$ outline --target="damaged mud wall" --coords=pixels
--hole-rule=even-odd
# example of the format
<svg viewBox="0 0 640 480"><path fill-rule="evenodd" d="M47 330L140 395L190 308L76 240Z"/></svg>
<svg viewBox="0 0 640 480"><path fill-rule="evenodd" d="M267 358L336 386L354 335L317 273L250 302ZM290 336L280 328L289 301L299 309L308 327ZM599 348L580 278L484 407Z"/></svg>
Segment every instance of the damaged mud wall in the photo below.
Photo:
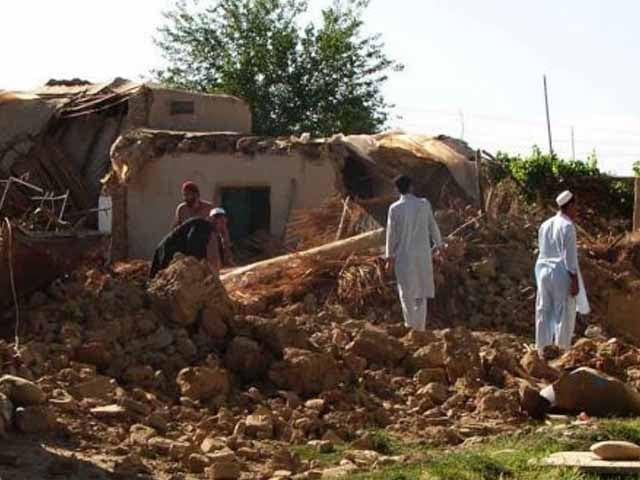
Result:
<svg viewBox="0 0 640 480"><path fill-rule="evenodd" d="M157 244L171 228L176 207L181 201L181 184L187 180L195 181L200 187L202 199L212 201L216 205L222 205L226 191L244 200L244 192L260 190L268 192L269 233L277 237L282 237L292 209L316 207L335 192L335 173L330 161L325 159L309 159L296 153L289 155L273 154L258 154L254 156L239 154L217 153L210 154L187 153L165 156L148 163L138 176L127 185L127 213L129 256L134 257L149 258ZM234 229L233 222L246 221L230 212L230 229ZM243 210L252 208L241 201Z"/></svg>

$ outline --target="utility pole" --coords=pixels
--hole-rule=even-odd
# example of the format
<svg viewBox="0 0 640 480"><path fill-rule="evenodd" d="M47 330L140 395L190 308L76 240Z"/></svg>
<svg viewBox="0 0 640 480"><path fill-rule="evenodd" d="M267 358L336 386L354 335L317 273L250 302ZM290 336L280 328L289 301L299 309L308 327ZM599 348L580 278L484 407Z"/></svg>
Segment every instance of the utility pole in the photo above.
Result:
<svg viewBox="0 0 640 480"><path fill-rule="evenodd" d="M464 121L464 117L463 112L460 108L459 112L461 129L460 139L464 140L465 128Z"/></svg>
<svg viewBox="0 0 640 480"><path fill-rule="evenodd" d="M575 145L574 132L574 128L575 127L571 126L571 139L572 157L573 161L577 160L576 159L575 154Z"/></svg>
<svg viewBox="0 0 640 480"><path fill-rule="evenodd" d="M546 75L543 75L544 92L545 102L546 113L547 125L548 134L549 148L549 152L552 156L553 154L552 138L550 121L549 106Z"/></svg>

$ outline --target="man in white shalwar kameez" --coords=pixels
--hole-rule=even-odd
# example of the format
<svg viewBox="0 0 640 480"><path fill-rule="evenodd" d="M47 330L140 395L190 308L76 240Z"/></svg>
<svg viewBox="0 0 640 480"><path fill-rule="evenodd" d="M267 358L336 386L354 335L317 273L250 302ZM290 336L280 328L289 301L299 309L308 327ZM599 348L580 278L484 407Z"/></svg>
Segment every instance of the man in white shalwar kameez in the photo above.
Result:
<svg viewBox="0 0 640 480"><path fill-rule="evenodd" d="M590 310L578 263L576 227L573 222L575 215L575 198L571 192L566 191L557 196L556 201L560 209L556 215L543 223L539 230L539 254L535 268L537 289L536 308L536 347L541 354L545 347L554 343L563 350L570 348L575 325L576 313L587 314Z"/></svg>
<svg viewBox="0 0 640 480"><path fill-rule="evenodd" d="M430 204L428 200L413 195L411 181L408 177L403 175L395 179L395 185L402 197L389 208L386 235L386 255L388 269L395 271L399 294L406 326L419 331L425 331L427 312L427 298L433 298L435 292L433 270L432 243L438 259L440 256L439 250L442 245L441 235Z"/></svg>

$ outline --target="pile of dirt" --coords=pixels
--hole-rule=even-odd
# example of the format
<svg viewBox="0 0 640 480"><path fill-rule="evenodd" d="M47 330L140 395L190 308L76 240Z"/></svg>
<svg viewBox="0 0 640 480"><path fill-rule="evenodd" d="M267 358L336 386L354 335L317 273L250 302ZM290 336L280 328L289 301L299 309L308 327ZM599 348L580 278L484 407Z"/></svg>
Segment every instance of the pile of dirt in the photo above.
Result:
<svg viewBox="0 0 640 480"><path fill-rule="evenodd" d="M376 441L366 432L374 427L410 438L428 438L433 444L454 445L476 437L513 431L530 421L520 402L522 388L536 391L553 381L562 370L590 364L633 384L640 379L640 350L617 340L611 342L600 337L579 340L573 350L550 365L526 352L528 338L509 333L473 331L461 326L418 333L404 328L399 311L374 310L367 320L355 318L338 304L323 305L309 295L301 301L274 309L269 317L237 313L220 282L209 275L206 265L191 258L180 256L147 287L139 274L144 264L119 264L110 272L99 270L80 271L34 296L24 312L28 322L16 359L13 343L0 343L1 374L21 377L36 389L42 404L6 407L6 401L14 402L11 377L0 377L2 416L7 435L16 435L12 428L75 439L84 453L106 452L105 469L123 474L150 471L160 479L179 473L199 475L206 471L210 478L317 478L324 470L359 471L409 460L376 452ZM328 468L296 456L294 447L302 445L325 452L347 443L341 466Z"/></svg>
<svg viewBox="0 0 640 480"><path fill-rule="evenodd" d="M474 329L487 329L529 335L533 329L535 294L534 264L537 253L537 229L545 217L540 212L512 213L489 219L479 217L478 211L468 208L439 210L437 218L447 242L446 261L435 273L436 297L430 310L430 321L434 326L445 327L463 326ZM227 285L230 295L240 306L243 312L271 317L284 306L302 302L309 308L316 305L342 308L354 318L387 319L400 313L400 307L394 279L385 273L382 247L336 258L292 257L285 268L277 268L265 275L256 276L246 275L246 280ZM590 323L601 324L606 318L609 289L629 290L640 275L634 247L622 244L610 248L611 240L606 236L593 239L591 235L580 235L580 260L592 307L592 313L588 318ZM581 319L578 326L581 333L588 325Z"/></svg>

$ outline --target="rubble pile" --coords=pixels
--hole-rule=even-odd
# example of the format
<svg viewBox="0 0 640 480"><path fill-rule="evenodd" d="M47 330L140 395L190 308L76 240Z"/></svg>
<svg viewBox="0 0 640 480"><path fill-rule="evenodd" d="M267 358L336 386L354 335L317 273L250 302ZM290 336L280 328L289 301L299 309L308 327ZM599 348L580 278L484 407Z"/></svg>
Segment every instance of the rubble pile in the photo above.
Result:
<svg viewBox="0 0 640 480"><path fill-rule="evenodd" d="M179 256L146 287L142 279L144 263L118 264L111 273L104 270L77 271L71 278L33 296L27 310L28 324L16 357L13 344L1 343L0 407L4 431L64 433L81 441L84 449L105 450L116 459L110 467L118 472L145 471L200 474L207 472L208 478L317 478L325 470L358 471L410 460L377 452L368 430L380 429L442 445L461 444L467 439L516 430L528 419L528 409L521 407L521 391L528 389L536 400L538 390L558 378L562 370L589 365L629 382L640 381L640 350L617 340L608 341L598 335L579 340L573 350L549 364L525 349L527 339L510 333L472 331L462 326L418 333L402 327L400 311L375 311L366 320L354 318L340 304L321 305L309 291L302 301L274 308L270 317L239 314L219 281L208 275L207 266L191 258ZM296 454L297 445L326 452L347 444L341 465L328 469L316 461L302 461Z"/></svg>
<svg viewBox="0 0 640 480"><path fill-rule="evenodd" d="M21 308L25 323L19 345L0 341L0 434L12 436L20 432L71 437L83 452L105 452L110 460L106 468L123 476L152 471L159 479L187 475L232 479L305 479L338 476L407 461L411 457L391 456L380 448L370 430L382 429L405 438L422 438L435 445L457 445L484 436L514 431L534 418L541 418L550 406L540 392L578 367L591 367L633 387L640 388L640 349L616 339L608 340L598 329L582 325L574 349L549 361L528 349L533 330L535 231L540 219L534 215L512 215L480 221L475 210L450 208L438 212L438 220L448 241L447 262L437 272L437 295L427 333L405 329L394 283L385 273L379 249L351 252L344 258L293 258L287 267L238 284L227 292L220 280L211 276L205 263L178 254L171 265L148 283L146 261L116 263L112 268L85 268L33 295ZM606 290L612 287L629 288L637 277L635 246L611 245L607 242L582 244L582 266L595 312L591 322L599 322L606 308ZM298 456L302 447L321 453L341 452L331 467Z"/></svg>
<svg viewBox="0 0 640 480"><path fill-rule="evenodd" d="M455 233L447 238L446 261L435 273L437 295L431 309L431 324L440 327L465 326L472 329L489 329L529 335L533 327L535 296L535 281L533 271L536 256L537 229L543 218L542 213L512 214L499 216L490 220L479 219L478 211L468 208L441 209L436 215L444 236ZM385 272L382 247L332 258L292 257L286 268L274 268L269 274L252 277L248 274L245 281L228 285L230 295L240 306L242 311L272 317L279 307L303 302L312 291L315 304L342 307L351 316L383 321L397 316L400 311L395 281ZM607 236L593 240L582 236L580 250L581 269L588 287L592 311L588 321L597 324L603 323L607 310L608 292L611 288L628 290L639 276L640 257L635 246L621 245L610 247L611 239ZM586 324L578 324L579 332L585 331Z"/></svg>

